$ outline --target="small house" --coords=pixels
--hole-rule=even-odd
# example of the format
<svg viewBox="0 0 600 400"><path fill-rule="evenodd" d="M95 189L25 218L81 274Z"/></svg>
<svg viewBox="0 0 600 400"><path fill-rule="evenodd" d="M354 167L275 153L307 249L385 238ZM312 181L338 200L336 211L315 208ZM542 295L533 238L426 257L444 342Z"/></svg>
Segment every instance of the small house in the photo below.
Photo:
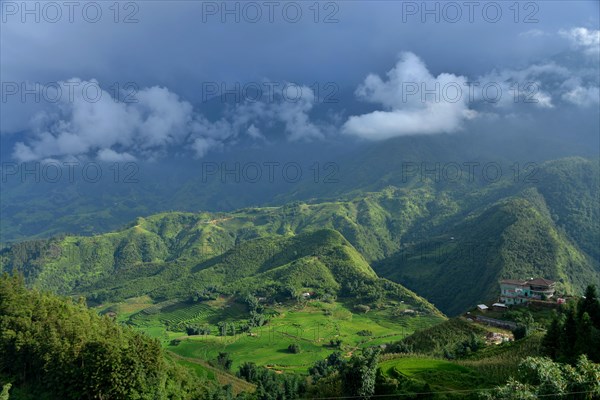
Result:
<svg viewBox="0 0 600 400"><path fill-rule="evenodd" d="M484 304L478 304L477 307L478 310L482 312L484 312L488 310L490 308Z"/></svg>
<svg viewBox="0 0 600 400"><path fill-rule="evenodd" d="M527 303L530 299L543 300L549 299L554 295L555 289L555 282L544 278L531 278L527 280L504 279L499 282L500 286L500 302L509 305L518 305Z"/></svg>

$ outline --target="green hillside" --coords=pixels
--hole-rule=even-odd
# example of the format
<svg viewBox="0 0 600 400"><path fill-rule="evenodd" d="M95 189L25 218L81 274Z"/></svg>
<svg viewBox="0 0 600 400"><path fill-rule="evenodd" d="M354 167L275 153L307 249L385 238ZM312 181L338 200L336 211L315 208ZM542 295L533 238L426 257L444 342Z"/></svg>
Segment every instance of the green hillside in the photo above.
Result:
<svg viewBox="0 0 600 400"><path fill-rule="evenodd" d="M430 300L446 313L457 314L479 302L497 298L497 279L541 276L559 281L560 291L578 293L589 282L600 283L600 263L594 241L599 231L599 174L597 162L578 158L548 162L538 168L534 182L514 182L511 176L489 184L463 183L441 186L425 181L416 183L410 188L389 187L377 192L349 194L336 201L306 203L294 202L280 207L250 208L227 213L164 213L138 219L122 230L94 236L64 236L46 240L18 243L0 253L3 269L21 271L30 285L59 292L92 294L99 301L121 299L148 294L158 300L190 295L190 288L202 292L212 286L229 295L242 287L253 290L270 287L277 291L319 290L336 294L356 276L368 278L377 274L399 283Z"/></svg>
<svg viewBox="0 0 600 400"><path fill-rule="evenodd" d="M540 276L560 282L559 291L565 293L580 293L588 282L598 282L599 271L597 262L584 252L568 237L567 233L553 222L546 207L542 204L535 204L541 197L533 190L522 192L522 197L509 198L495 203L478 215L474 215L455 225L446 233L415 243L376 265L378 273L403 284L423 295L435 304L446 304L441 310L450 314L457 314L474 305L476 301L496 301L499 292L498 280L506 278L523 278Z"/></svg>

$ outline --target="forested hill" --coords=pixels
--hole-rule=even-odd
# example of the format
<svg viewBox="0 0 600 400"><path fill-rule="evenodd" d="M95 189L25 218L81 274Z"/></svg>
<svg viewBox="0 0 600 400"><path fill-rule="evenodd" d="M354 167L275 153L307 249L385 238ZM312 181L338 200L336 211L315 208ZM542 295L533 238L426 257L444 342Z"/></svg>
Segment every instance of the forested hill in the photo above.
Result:
<svg viewBox="0 0 600 400"><path fill-rule="evenodd" d="M94 236L64 236L15 244L0 253L4 271L18 271L24 274L28 284L65 293L83 293L101 298L150 294L158 299L185 295L183 287L232 293L244 287L296 294L308 287L337 294L358 289L359 282L372 281L362 294L377 297L378 275L399 283L430 300L443 311L450 314L458 313L478 302L496 298L498 279L540 276L559 281L560 290L577 293L589 282L599 282L600 271L597 244L599 236L599 170L597 161L574 158L549 162L537 167L534 180L525 182L508 177L486 184L466 182L436 184L425 180L415 182L409 187L390 187L374 192L356 192L332 201L306 203L293 202L281 207L251 208L225 213L191 213L169 212L138 219L120 231Z"/></svg>
<svg viewBox="0 0 600 400"><path fill-rule="evenodd" d="M0 276L0 386L9 381L13 387L10 393L10 399L72 399L76 400L88 398L153 399L189 399L214 398L224 391L212 382L202 380L166 357L159 341L121 325L86 308L84 304L50 294L27 289L17 277Z"/></svg>

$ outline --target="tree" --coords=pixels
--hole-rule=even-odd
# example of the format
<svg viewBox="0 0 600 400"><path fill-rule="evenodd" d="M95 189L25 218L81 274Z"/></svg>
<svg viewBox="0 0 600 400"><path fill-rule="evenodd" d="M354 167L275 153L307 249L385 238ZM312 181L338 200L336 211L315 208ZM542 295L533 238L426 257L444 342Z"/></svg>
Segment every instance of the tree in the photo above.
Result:
<svg viewBox="0 0 600 400"><path fill-rule="evenodd" d="M189 325L187 326L186 327L186 332L188 336L198 335L200 334L200 330L198 326L194 325Z"/></svg>
<svg viewBox="0 0 600 400"><path fill-rule="evenodd" d="M561 330L560 351L558 357L560 361L570 362L574 361L575 357L575 353L574 349L577 338L577 323L575 317L575 313L573 309L569 308L567 312L566 318Z"/></svg>
<svg viewBox="0 0 600 400"><path fill-rule="evenodd" d="M313 366L314 367L309 368L309 373L315 382L334 373L338 372L342 370L346 363L340 352L335 352L331 354L325 359L317 361Z"/></svg>
<svg viewBox="0 0 600 400"><path fill-rule="evenodd" d="M295 343L294 344L290 344L288 347L288 350L290 353L297 354L301 352L301 349L299 345Z"/></svg>
<svg viewBox="0 0 600 400"><path fill-rule="evenodd" d="M360 304L359 304L354 307L354 308L357 312L366 313L367 313L370 311L370 307L368 305Z"/></svg>
<svg viewBox="0 0 600 400"><path fill-rule="evenodd" d="M221 368L227 371L230 371L233 361L228 352L219 352L218 356L217 357L217 365Z"/></svg>
<svg viewBox="0 0 600 400"><path fill-rule="evenodd" d="M377 371L377 367L380 350L372 348L366 348L360 355L356 354L345 364L341 371L342 385L344 394L348 396L357 396L364 399L368 399L375 393L375 387Z"/></svg>
<svg viewBox="0 0 600 400"><path fill-rule="evenodd" d="M2 392L0 392L0 400L9 400L9 392L12 386L9 382L2 387Z"/></svg>
<svg viewBox="0 0 600 400"><path fill-rule="evenodd" d="M578 358L575 366L554 362L548 358L542 357L527 357L519 366L518 380L510 379L507 384L485 395L488 399L519 400L526 400L540 398L568 398L595 399L600 397L600 365L590 362L587 356L583 355Z"/></svg>
<svg viewBox="0 0 600 400"><path fill-rule="evenodd" d="M594 326L598 329L600 329L600 302L597 295L596 288L594 285L589 285L586 289L584 297L579 301L578 308L578 315L580 319L584 313L588 313L589 316Z"/></svg>
<svg viewBox="0 0 600 400"><path fill-rule="evenodd" d="M553 359L555 359L559 351L560 344L561 326L558 317L554 317L543 339L542 343L545 353Z"/></svg>
<svg viewBox="0 0 600 400"><path fill-rule="evenodd" d="M574 351L575 355L578 355L587 353L591 342L592 342L592 332L593 326L592 321L590 317L587 312L584 312L581 317L577 322L577 336L576 341L574 347Z"/></svg>
<svg viewBox="0 0 600 400"><path fill-rule="evenodd" d="M225 322L221 321L217 324L220 337L221 336L226 336L227 334L227 330L228 324Z"/></svg>
<svg viewBox="0 0 600 400"><path fill-rule="evenodd" d="M511 377L504 386L498 388L492 392L487 393L483 393L483 397L487 399L494 400L534 400L538 398L534 393L533 389L530 385L524 384L518 381Z"/></svg>
<svg viewBox="0 0 600 400"><path fill-rule="evenodd" d="M525 338L528 334L528 328L524 325L519 325L511 332L513 332L514 338L515 340L519 340Z"/></svg>
<svg viewBox="0 0 600 400"><path fill-rule="evenodd" d="M202 390L202 383L188 371L165 357L159 341L116 323L110 317L100 316L82 303L35 290L27 290L18 279L0 276L0 377L10 381L19 392L25 395L30 391L36 394L35 398L55 398L68 400L94 398L180 398L197 398ZM5 397L9 389L5 386L1 397Z"/></svg>

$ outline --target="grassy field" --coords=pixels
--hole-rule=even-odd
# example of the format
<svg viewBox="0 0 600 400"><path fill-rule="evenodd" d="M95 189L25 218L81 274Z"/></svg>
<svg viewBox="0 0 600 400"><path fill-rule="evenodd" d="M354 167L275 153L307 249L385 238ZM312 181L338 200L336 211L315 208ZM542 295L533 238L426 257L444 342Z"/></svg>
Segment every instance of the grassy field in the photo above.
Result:
<svg viewBox="0 0 600 400"><path fill-rule="evenodd" d="M230 384L232 387L234 395L243 392L254 392L256 388L254 385L229 373L212 366L205 361L194 359L188 359L171 352L168 352L169 356L178 363L183 366L192 370L199 378L211 380L218 382L222 386Z"/></svg>
<svg viewBox="0 0 600 400"><path fill-rule="evenodd" d="M413 315L401 313L407 307L403 304L394 304L380 310L372 310L366 313L354 313L350 307L338 302L330 303L315 301L267 308L266 313L273 315L267 325L253 329L251 333L238 333L234 335L218 336L216 324L222 321L230 323L241 323L248 318L246 306L223 298L194 304L168 302L151 305L144 303L139 299L109 306L104 308L117 313L117 319L159 339L168 350L188 360L200 360L209 361L215 359L219 352L229 352L234 360L232 371L244 362L249 361L280 371L307 373L307 368L334 351L340 351L347 356L364 347L397 341L419 329L425 328L443 321L440 317L428 315ZM187 336L184 326L190 323L211 327L211 335ZM297 354L290 353L286 348L293 343L300 344L301 352ZM330 340L342 340L340 349L330 346ZM178 344L173 344L172 339L179 339Z"/></svg>
<svg viewBox="0 0 600 400"><path fill-rule="evenodd" d="M383 374L389 378L400 379L409 379L419 383L429 384L432 389L438 391L457 391L489 386L484 376L475 370L446 360L423 357L419 357L407 356L384 361L380 364Z"/></svg>

